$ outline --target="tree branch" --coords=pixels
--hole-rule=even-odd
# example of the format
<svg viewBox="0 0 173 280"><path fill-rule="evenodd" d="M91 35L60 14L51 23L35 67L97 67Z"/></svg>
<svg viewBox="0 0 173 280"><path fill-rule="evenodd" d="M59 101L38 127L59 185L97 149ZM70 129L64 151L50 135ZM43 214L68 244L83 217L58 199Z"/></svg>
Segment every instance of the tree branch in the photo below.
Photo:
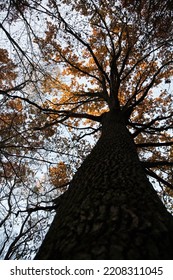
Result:
<svg viewBox="0 0 173 280"><path fill-rule="evenodd" d="M149 91L152 87L153 86L158 75L159 75L163 68L172 63L173 63L173 60L169 61L160 67L155 73L152 78L151 82L149 83L144 91L143 95L137 100L136 100L132 106L132 108L136 107L137 106L144 100L147 95Z"/></svg>
<svg viewBox="0 0 173 280"><path fill-rule="evenodd" d="M157 143L152 142L144 143L140 143L136 144L137 149L138 148L149 147L156 147L169 146L173 145L173 141L169 141L171 142Z"/></svg>
<svg viewBox="0 0 173 280"><path fill-rule="evenodd" d="M136 123L128 122L129 125L136 129L136 130L132 135L134 139L138 134L140 134L142 132L146 131L146 129L150 128L150 130L153 129L153 131L160 131L160 132L164 130L168 130L168 129L172 128L173 125L171 123L169 126L165 126L165 125L161 127L152 127L153 124L158 121L162 121L170 118L173 116L173 113L169 114L171 115L165 116L161 116L163 117L158 116L152 120L148 123L144 124L140 124ZM136 126L140 126L140 128L136 128Z"/></svg>
<svg viewBox="0 0 173 280"><path fill-rule="evenodd" d="M74 31L72 29L69 25L61 15L57 7L57 11L59 19L62 21L65 27L66 32L68 32L70 34L76 39L84 46L86 47L93 58L95 63L98 68L98 69L105 77L109 84L109 78L107 74L104 70L100 63L99 62L90 45L82 39L80 35L79 35Z"/></svg>
<svg viewBox="0 0 173 280"><path fill-rule="evenodd" d="M33 208L28 208L24 210L19 210L16 214L16 218L19 214L20 213L26 213L30 214L34 212L41 211L49 211L54 210L59 206L57 205L54 205L50 206L37 206Z"/></svg>
<svg viewBox="0 0 173 280"><path fill-rule="evenodd" d="M78 93L74 93L74 96L76 96L80 98L81 97L91 97L93 98L95 96L100 98L101 99L102 99L108 103L109 103L109 97L106 93L105 95L105 91L103 92L104 91L96 92L88 92L82 91Z"/></svg>
<svg viewBox="0 0 173 280"><path fill-rule="evenodd" d="M0 94L3 95L4 95L11 99L18 99L22 100L35 107L41 111L45 113L50 113L57 114L64 117L63 120L63 121L70 117L79 118L84 118L92 120L97 122L101 122L101 116L96 116L85 113L79 113L71 111L65 110L58 110L46 108L44 108L36 103L27 98L16 95L11 95L7 92L16 91L18 91L22 89L21 85L22 86L23 86L27 83L23 83L11 89L5 90L0 90ZM62 118L61 120L57 120L56 123L61 122L62 122ZM75 107L73 110L76 109Z"/></svg>
<svg viewBox="0 0 173 280"><path fill-rule="evenodd" d="M148 123L144 124L139 124L141 127L136 130L132 135L133 138L137 137L138 135L139 134L152 126L155 122L159 120L159 117L156 117L156 118L152 120ZM137 128L135 126L137 125L134 124L134 127L132 123L129 123L129 125L130 125L135 128Z"/></svg>
<svg viewBox="0 0 173 280"><path fill-rule="evenodd" d="M146 168L151 168L165 166L173 166L173 161L163 161L149 162L144 162L146 161L142 162L142 165Z"/></svg>
<svg viewBox="0 0 173 280"><path fill-rule="evenodd" d="M35 68L32 62L26 54L19 45L11 36L9 32L3 27L2 23L0 23L0 27L4 32L9 40L12 44L12 45L16 47L20 52L27 60L33 68Z"/></svg>
<svg viewBox="0 0 173 280"><path fill-rule="evenodd" d="M173 189L173 188L172 184L169 183L165 180L156 174L156 173L149 169L146 169L145 172L151 177L152 177L163 184L171 189Z"/></svg>
<svg viewBox="0 0 173 280"><path fill-rule="evenodd" d="M158 50L166 44L164 43L163 43L157 47L154 49L153 49L150 51L135 63L130 70L126 73L124 77L122 77L122 80L125 80L133 71L138 65L139 64L143 61L153 53Z"/></svg>

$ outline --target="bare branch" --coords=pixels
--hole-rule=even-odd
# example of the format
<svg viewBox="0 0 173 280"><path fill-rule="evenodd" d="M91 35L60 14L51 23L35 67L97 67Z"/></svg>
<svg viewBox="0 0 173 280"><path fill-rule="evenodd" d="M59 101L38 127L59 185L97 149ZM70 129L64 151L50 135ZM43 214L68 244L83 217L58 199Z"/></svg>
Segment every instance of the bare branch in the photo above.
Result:
<svg viewBox="0 0 173 280"><path fill-rule="evenodd" d="M169 141L171 142L158 143L150 142L144 143L140 143L136 144L137 149L138 148L149 147L159 147L168 146L172 146L173 145L173 141Z"/></svg>
<svg viewBox="0 0 173 280"><path fill-rule="evenodd" d="M146 171L146 175L147 174L155 179L159 182L160 182L171 189L173 189L173 188L172 184L169 183L165 180L159 176L153 171L149 169L144 170Z"/></svg>
<svg viewBox="0 0 173 280"><path fill-rule="evenodd" d="M142 162L142 165L146 168L152 168L164 166L173 166L173 162L171 161L156 161L154 162Z"/></svg>
<svg viewBox="0 0 173 280"><path fill-rule="evenodd" d="M27 60L33 68L35 68L32 61L30 59L22 49L19 45L12 37L8 31L3 27L2 23L0 23L0 27L4 32L9 40L12 44L12 45L16 47L20 52Z"/></svg>

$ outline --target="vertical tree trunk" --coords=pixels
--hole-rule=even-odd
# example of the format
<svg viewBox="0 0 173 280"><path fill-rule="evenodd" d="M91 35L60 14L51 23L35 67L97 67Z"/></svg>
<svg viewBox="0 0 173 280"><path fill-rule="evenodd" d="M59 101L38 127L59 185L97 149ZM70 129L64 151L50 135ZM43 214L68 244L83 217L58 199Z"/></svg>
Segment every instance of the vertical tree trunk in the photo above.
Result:
<svg viewBox="0 0 173 280"><path fill-rule="evenodd" d="M68 191L62 197L57 213L45 239L35 259L173 259L173 218L167 211L160 200L146 176L137 154L133 141L126 127L121 115L113 112L105 113L103 120L103 128L102 135L90 154L85 160L77 172Z"/></svg>

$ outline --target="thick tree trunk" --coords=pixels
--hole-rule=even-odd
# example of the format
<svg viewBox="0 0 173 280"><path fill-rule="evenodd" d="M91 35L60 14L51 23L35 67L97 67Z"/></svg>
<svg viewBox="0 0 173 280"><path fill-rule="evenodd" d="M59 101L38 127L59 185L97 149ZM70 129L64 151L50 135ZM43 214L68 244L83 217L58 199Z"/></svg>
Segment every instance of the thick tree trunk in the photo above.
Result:
<svg viewBox="0 0 173 280"><path fill-rule="evenodd" d="M102 135L94 148L77 172L68 191L64 194L60 200L60 204L53 222L35 259L173 259L173 218L167 211L160 200L146 176L142 166L138 158L134 143L123 121L122 115L108 112L104 118Z"/></svg>

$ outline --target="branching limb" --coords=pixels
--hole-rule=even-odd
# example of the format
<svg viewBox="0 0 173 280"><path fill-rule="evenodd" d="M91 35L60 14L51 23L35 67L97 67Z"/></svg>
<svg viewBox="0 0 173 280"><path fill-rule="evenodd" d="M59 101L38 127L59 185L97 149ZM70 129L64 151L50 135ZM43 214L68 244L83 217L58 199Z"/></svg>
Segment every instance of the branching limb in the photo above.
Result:
<svg viewBox="0 0 173 280"><path fill-rule="evenodd" d="M96 116L85 113L81 113L73 112L74 108L72 111L64 110L59 110L47 108L45 108L32 101L29 99L28 98L17 95L10 95L8 92L14 91L21 90L21 85L19 86L17 86L9 90L0 90L0 95L4 95L9 98L12 99L19 99L26 102L31 105L35 107L44 113L55 114L62 116L62 119L56 121L56 123L61 123L65 120L71 117L76 118L84 118L92 120L97 122L101 122L101 116ZM48 125L49 127L49 124Z"/></svg>
<svg viewBox="0 0 173 280"><path fill-rule="evenodd" d="M34 212L41 211L49 211L54 210L59 206L57 205L52 205L50 206L37 206L32 208L28 208L24 210L20 210L16 213L16 217L21 213L28 213L30 214Z"/></svg>
<svg viewBox="0 0 173 280"><path fill-rule="evenodd" d="M10 34L4 27L2 24L3 23L0 23L0 27L6 35L7 37L14 47L18 49L19 51L23 56L24 57L25 57L30 64L30 66L31 64L34 70L35 66L33 64L33 63L23 50Z"/></svg>
<svg viewBox="0 0 173 280"><path fill-rule="evenodd" d="M108 82L109 84L109 78L107 74L104 70L102 66L98 60L91 47L90 44L89 44L82 39L80 35L75 32L65 20L61 15L58 9L58 6L57 8L57 13L60 21L64 24L66 32L68 33L85 47L86 47L89 52L94 60L95 63L97 67L100 72L101 73L103 74Z"/></svg>
<svg viewBox="0 0 173 280"><path fill-rule="evenodd" d="M152 126L155 122L159 120L159 117L157 117L155 118L148 123L144 124L138 124L130 123L129 121L129 126L130 124L133 128L137 129L136 130L132 135L133 138L137 137L140 133L145 131ZM140 128L137 128L137 126L140 126Z"/></svg>
<svg viewBox="0 0 173 280"><path fill-rule="evenodd" d="M134 108L140 104L146 97L149 91L153 86L157 77L161 72L163 68L164 68L170 64L173 64L173 63L172 59L171 61L169 61L161 66L155 73L152 78L150 83L149 83L144 91L142 96L137 100L136 100L132 106L132 108Z"/></svg>
<svg viewBox="0 0 173 280"><path fill-rule="evenodd" d="M129 125L137 130L132 134L133 138L137 137L141 132L148 132L147 129L150 129L151 134L152 132L153 131L160 131L160 132L164 130L164 131L169 129L172 128L173 125L171 124L167 126L163 125L165 126L157 127L152 127L156 122L165 120L170 119L173 115L173 113L172 113L167 116L158 116L152 120L148 123L144 124L138 123L128 122L128 126Z"/></svg>

